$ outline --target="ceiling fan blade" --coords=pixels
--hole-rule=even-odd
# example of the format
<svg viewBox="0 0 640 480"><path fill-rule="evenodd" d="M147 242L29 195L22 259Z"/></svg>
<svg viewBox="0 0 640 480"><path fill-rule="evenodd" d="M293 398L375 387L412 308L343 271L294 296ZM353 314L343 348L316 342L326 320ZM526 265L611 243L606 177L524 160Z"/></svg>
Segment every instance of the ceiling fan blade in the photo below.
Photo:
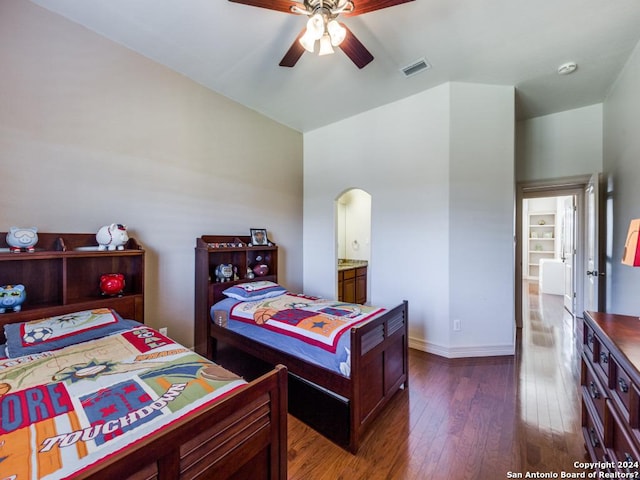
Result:
<svg viewBox="0 0 640 480"><path fill-rule="evenodd" d="M372 61L374 57L367 49L355 36L348 28L347 26L341 23L341 26L346 29L346 37L340 45L340 47L359 69L361 69Z"/></svg>
<svg viewBox="0 0 640 480"><path fill-rule="evenodd" d="M355 8L353 12L345 12L340 15L346 17L351 16L355 16L390 7L413 1L415 0L354 0Z"/></svg>
<svg viewBox="0 0 640 480"><path fill-rule="evenodd" d="M292 13L291 6L299 4L293 0L228 0L234 3L238 3L256 7L279 11L287 13Z"/></svg>
<svg viewBox="0 0 640 480"><path fill-rule="evenodd" d="M285 67L293 67L297 62L305 51L304 47L300 44L299 40L307 29L303 29L296 38L287 52L278 65Z"/></svg>

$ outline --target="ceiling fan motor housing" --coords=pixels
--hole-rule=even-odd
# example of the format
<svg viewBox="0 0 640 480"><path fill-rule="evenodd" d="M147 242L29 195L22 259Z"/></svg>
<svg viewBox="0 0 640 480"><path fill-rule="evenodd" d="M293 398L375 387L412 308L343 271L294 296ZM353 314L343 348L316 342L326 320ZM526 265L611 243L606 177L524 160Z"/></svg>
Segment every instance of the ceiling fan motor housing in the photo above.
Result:
<svg viewBox="0 0 640 480"><path fill-rule="evenodd" d="M305 14L312 15L318 12L325 14L330 18L336 18L340 13L353 11L355 7L351 0L342 1L340 0L304 0L304 4L306 10ZM297 13L298 8L292 6L292 12Z"/></svg>

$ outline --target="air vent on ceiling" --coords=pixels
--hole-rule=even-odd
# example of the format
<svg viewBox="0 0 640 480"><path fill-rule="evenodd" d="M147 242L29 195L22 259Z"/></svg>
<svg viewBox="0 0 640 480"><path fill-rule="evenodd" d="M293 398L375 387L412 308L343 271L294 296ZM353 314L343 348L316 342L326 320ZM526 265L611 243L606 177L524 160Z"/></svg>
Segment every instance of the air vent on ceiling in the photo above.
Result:
<svg viewBox="0 0 640 480"><path fill-rule="evenodd" d="M402 68L401 70L406 77L412 76L420 72L431 68L431 65L424 59L426 58L422 58L409 65Z"/></svg>

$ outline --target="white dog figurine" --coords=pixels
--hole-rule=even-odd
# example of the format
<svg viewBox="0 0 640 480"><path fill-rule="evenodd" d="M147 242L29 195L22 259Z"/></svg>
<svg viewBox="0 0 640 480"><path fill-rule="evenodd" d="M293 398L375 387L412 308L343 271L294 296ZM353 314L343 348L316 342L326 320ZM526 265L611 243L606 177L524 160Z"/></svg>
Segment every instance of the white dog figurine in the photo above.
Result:
<svg viewBox="0 0 640 480"><path fill-rule="evenodd" d="M124 250L125 245L129 239L125 225L119 224L113 224L109 225L105 225L99 229L96 235L96 239L99 245L99 251L110 250Z"/></svg>

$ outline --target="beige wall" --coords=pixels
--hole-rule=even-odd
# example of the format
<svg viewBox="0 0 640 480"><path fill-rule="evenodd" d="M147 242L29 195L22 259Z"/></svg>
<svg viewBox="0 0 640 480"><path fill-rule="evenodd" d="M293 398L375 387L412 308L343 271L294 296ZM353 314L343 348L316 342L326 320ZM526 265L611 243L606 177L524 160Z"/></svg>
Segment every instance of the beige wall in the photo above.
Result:
<svg viewBox="0 0 640 480"><path fill-rule="evenodd" d="M302 135L205 88L176 73L71 22L23 0L0 0L0 169L0 232L12 226L36 226L43 232L95 232L103 223L124 223L147 250L146 322L155 327L167 326L172 337L190 347L193 343L193 290L195 237L204 234L248 234L249 227L266 227L272 239L281 246L280 269L282 283L293 289L302 288Z"/></svg>

